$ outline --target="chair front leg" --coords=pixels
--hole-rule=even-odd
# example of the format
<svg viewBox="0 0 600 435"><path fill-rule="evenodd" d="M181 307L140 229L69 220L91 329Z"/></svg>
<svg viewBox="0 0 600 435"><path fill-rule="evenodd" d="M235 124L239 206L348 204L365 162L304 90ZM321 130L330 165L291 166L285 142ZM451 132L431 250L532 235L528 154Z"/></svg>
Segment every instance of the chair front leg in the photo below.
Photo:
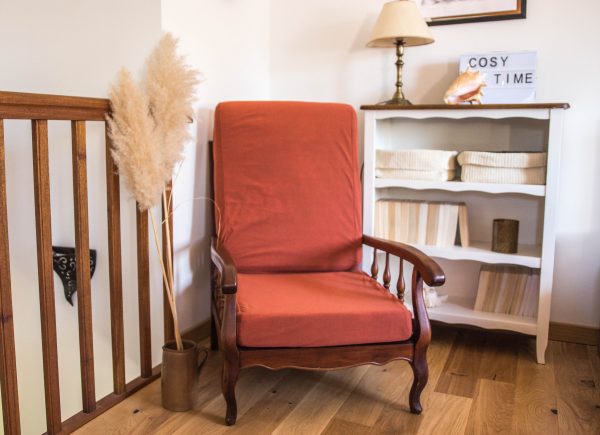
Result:
<svg viewBox="0 0 600 435"><path fill-rule="evenodd" d="M423 351L416 350L411 366L414 377L413 383L409 395L409 404L411 413L416 414L420 414L422 411L422 406L420 400L421 394L428 381L428 366L426 356L426 349L422 350Z"/></svg>
<svg viewBox="0 0 600 435"><path fill-rule="evenodd" d="M412 299L415 322L413 334L414 346L414 353L411 365L413 371L414 377L413 383L409 395L409 403L411 412L419 415L422 411L420 400L421 393L427 384L428 378L428 367L426 355L431 338L431 328L425 305L423 294L423 281L419 272L414 268L412 278Z"/></svg>
<svg viewBox="0 0 600 435"><path fill-rule="evenodd" d="M237 418L237 404L235 394L235 388L240 370L239 365L233 362L224 361L222 376L222 392L226 402L227 408L225 421L228 426L234 425Z"/></svg>
<svg viewBox="0 0 600 435"><path fill-rule="evenodd" d="M237 329L236 320L236 294L224 294L224 306L222 323L221 328L221 344L224 361L223 363L222 382L222 392L226 402L227 408L225 421L227 425L231 425L235 424L237 417L237 406L235 394L235 388L240 369L239 354L236 333Z"/></svg>

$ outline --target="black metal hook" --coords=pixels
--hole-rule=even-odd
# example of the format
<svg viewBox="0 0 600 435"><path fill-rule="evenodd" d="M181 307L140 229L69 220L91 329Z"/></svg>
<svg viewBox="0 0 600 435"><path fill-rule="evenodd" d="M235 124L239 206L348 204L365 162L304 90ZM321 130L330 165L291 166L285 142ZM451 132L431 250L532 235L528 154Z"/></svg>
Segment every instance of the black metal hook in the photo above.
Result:
<svg viewBox="0 0 600 435"><path fill-rule="evenodd" d="M71 247L66 247L52 246L53 256L53 268L60 278L63 284L65 299L73 306L72 296L77 291L76 276L75 248ZM92 277L95 271L97 252L93 248L90 252L90 277Z"/></svg>

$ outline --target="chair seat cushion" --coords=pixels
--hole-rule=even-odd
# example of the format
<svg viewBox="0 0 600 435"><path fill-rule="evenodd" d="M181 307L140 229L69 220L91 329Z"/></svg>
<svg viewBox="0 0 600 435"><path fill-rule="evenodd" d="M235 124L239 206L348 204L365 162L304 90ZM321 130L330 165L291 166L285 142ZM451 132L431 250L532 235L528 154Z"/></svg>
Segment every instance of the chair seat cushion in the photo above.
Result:
<svg viewBox="0 0 600 435"><path fill-rule="evenodd" d="M237 325L238 345L248 347L315 347L404 341L412 336L412 315L404 305L377 282L361 272L328 272L323 273L265 274L238 274L237 311Z"/></svg>

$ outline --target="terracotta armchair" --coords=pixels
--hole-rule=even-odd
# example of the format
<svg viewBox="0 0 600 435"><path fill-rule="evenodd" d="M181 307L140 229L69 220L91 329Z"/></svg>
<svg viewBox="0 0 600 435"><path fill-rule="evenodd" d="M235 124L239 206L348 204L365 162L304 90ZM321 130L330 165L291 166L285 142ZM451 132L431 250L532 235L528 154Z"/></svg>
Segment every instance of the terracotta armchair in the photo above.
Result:
<svg viewBox="0 0 600 435"><path fill-rule="evenodd" d="M423 281L432 286L444 284L444 273L434 261L412 247L363 235L362 230L356 115L352 107L339 104L276 102L232 102L220 104L216 109L213 155L217 232L211 247L212 271L212 347L221 349L224 361L221 387L227 404L226 424L234 425L237 415L235 387L240 369L258 365L274 369L290 367L315 370L337 369L364 364L383 364L400 359L408 361L415 375L409 398L411 413L421 413L420 395L427 382L428 372L426 353L431 334L422 292ZM389 292L391 278L389 254L400 257L400 271L405 261L414 265L411 284L413 313L404 305L404 277L400 274L397 297ZM363 244L375 249L370 276L361 271ZM378 281L377 250L387 252L382 285Z"/></svg>

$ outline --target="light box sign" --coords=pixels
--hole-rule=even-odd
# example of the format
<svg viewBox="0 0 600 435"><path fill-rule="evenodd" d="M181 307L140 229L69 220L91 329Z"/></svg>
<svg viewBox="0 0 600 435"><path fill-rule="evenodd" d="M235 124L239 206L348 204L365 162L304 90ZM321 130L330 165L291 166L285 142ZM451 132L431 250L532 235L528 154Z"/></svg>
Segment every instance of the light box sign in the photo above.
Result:
<svg viewBox="0 0 600 435"><path fill-rule="evenodd" d="M537 52L492 52L480 54L465 54L460 57L460 72L464 72L468 68L480 71L485 75L486 86L483 90L482 104L507 103L530 103L535 101L535 95L537 56Z"/></svg>

